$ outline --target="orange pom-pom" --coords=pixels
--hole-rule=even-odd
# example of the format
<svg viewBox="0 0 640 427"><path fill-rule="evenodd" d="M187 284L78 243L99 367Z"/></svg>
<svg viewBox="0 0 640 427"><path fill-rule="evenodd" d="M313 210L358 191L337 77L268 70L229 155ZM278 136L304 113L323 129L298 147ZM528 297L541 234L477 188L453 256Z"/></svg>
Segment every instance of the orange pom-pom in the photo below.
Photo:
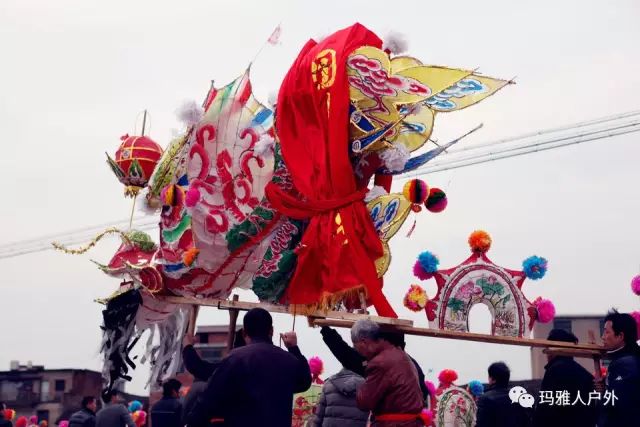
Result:
<svg viewBox="0 0 640 427"><path fill-rule="evenodd" d="M195 248L190 248L184 253L183 257L183 261L186 266L192 266L196 259L199 253L199 249Z"/></svg>
<svg viewBox="0 0 640 427"><path fill-rule="evenodd" d="M477 230L472 232L468 240L471 250L475 253L486 253L490 249L492 241L490 235L486 232L482 230Z"/></svg>

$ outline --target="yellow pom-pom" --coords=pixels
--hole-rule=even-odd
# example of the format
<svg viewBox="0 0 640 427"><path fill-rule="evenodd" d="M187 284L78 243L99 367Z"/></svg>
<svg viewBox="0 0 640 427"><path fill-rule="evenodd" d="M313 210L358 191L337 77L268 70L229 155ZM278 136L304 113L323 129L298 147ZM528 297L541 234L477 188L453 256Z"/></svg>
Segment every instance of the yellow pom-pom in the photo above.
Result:
<svg viewBox="0 0 640 427"><path fill-rule="evenodd" d="M425 308L428 301L428 296L425 290L418 285L412 284L409 289L405 295L403 303L405 307L412 311L417 312L421 311Z"/></svg>
<svg viewBox="0 0 640 427"><path fill-rule="evenodd" d="M481 230L477 230L472 232L468 240L471 250L475 253L485 253L489 250L491 246L492 240L490 236L486 231Z"/></svg>
<svg viewBox="0 0 640 427"><path fill-rule="evenodd" d="M429 194L429 189L425 181L418 179L413 179L406 182L403 188L403 194L405 198L414 204L421 204L425 202Z"/></svg>

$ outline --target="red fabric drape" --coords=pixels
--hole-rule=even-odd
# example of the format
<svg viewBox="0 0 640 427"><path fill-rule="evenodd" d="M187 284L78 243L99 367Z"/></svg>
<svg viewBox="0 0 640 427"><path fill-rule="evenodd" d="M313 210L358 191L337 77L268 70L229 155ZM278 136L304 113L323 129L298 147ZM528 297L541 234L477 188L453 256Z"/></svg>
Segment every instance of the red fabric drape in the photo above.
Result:
<svg viewBox="0 0 640 427"><path fill-rule="evenodd" d="M388 175L376 174L374 180L374 185L383 187L387 192L387 193L391 193L391 188L393 177L392 175Z"/></svg>
<svg viewBox="0 0 640 427"><path fill-rule="evenodd" d="M348 130L349 88L345 63L349 54L362 45L380 47L382 42L375 34L358 23L328 37L319 44L311 40L304 46L285 78L280 89L276 112L276 125L283 155L295 187L305 197L302 202L271 183L267 188L267 195L271 203L282 213L293 218L309 218L310 222L303 237L298 255L298 263L288 288L286 297L292 304L314 304L324 301L327 296L364 286L378 313L383 316L397 317L382 294L374 263L383 253L381 244L363 201L364 193L357 190L353 171L348 154Z"/></svg>

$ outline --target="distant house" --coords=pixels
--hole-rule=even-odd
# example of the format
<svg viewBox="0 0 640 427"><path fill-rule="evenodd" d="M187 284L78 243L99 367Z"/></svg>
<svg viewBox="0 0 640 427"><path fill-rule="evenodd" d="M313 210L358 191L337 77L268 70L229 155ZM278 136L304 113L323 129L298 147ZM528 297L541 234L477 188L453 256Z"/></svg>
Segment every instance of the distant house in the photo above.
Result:
<svg viewBox="0 0 640 427"><path fill-rule="evenodd" d="M533 332L533 338L542 339L546 339L549 333L553 329L562 329L574 333L581 343L590 343L601 344L601 338L604 328L603 315L572 315L570 316L556 316L553 322L545 324L536 322ZM531 355L532 377L535 379L544 377L544 367L547 362L547 358L540 348L531 348ZM585 367L589 372L594 373L594 363L592 359L584 358L576 358L575 360ZM607 361L603 359L603 363L606 365Z"/></svg>
<svg viewBox="0 0 640 427"><path fill-rule="evenodd" d="M227 353L227 342L229 334L229 325L204 325L197 327L195 335L196 337L194 347L203 359L210 362L219 362ZM189 373L184 370L184 366L182 365L175 377L182 383L185 390L191 386L193 378ZM149 398L150 406L162 397L162 389L160 385L153 385ZM237 325L236 332L241 329L241 325Z"/></svg>
<svg viewBox="0 0 640 427"><path fill-rule="evenodd" d="M100 372L84 369L47 369L40 365L34 365L30 362L25 365L21 365L16 361L12 361L8 371L0 371L0 400L6 403L8 408L16 410L16 417L37 415L39 420L46 420L52 425L63 419L67 419L69 414L79 409L83 397L89 395L99 397L102 389L102 378ZM137 399L144 403L148 400L139 396L126 395L132 400Z"/></svg>

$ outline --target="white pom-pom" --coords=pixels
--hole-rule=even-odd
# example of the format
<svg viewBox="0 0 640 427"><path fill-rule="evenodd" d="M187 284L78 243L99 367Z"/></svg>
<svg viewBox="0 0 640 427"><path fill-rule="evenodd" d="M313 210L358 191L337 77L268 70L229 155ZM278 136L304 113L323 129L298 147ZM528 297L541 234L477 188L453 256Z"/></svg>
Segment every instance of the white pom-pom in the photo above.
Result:
<svg viewBox="0 0 640 427"><path fill-rule="evenodd" d="M407 51L408 47L408 43L404 35L398 32L390 31L384 39L383 43L382 50L389 50L392 54L397 55L401 54Z"/></svg>
<svg viewBox="0 0 640 427"><path fill-rule="evenodd" d="M394 146L390 148L386 149L381 152L379 156L384 163L386 169L392 172L398 172L403 170L410 157L410 153L404 144L394 144Z"/></svg>
<svg viewBox="0 0 640 427"><path fill-rule="evenodd" d="M272 107L274 107L277 103L278 93L273 91L269 93L267 103Z"/></svg>
<svg viewBox="0 0 640 427"><path fill-rule="evenodd" d="M275 144L274 138L267 134L261 136L261 137L256 143L253 149L255 155L263 157L269 157L273 155L273 151Z"/></svg>
<svg viewBox="0 0 640 427"><path fill-rule="evenodd" d="M176 110L176 114L179 120L188 126L195 125L202 119L204 112L203 108L194 101L186 101L181 107Z"/></svg>
<svg viewBox="0 0 640 427"><path fill-rule="evenodd" d="M381 186L374 186L369 190L365 196L364 200L366 204L367 203L375 199L380 196L387 195L388 195L388 192Z"/></svg>

